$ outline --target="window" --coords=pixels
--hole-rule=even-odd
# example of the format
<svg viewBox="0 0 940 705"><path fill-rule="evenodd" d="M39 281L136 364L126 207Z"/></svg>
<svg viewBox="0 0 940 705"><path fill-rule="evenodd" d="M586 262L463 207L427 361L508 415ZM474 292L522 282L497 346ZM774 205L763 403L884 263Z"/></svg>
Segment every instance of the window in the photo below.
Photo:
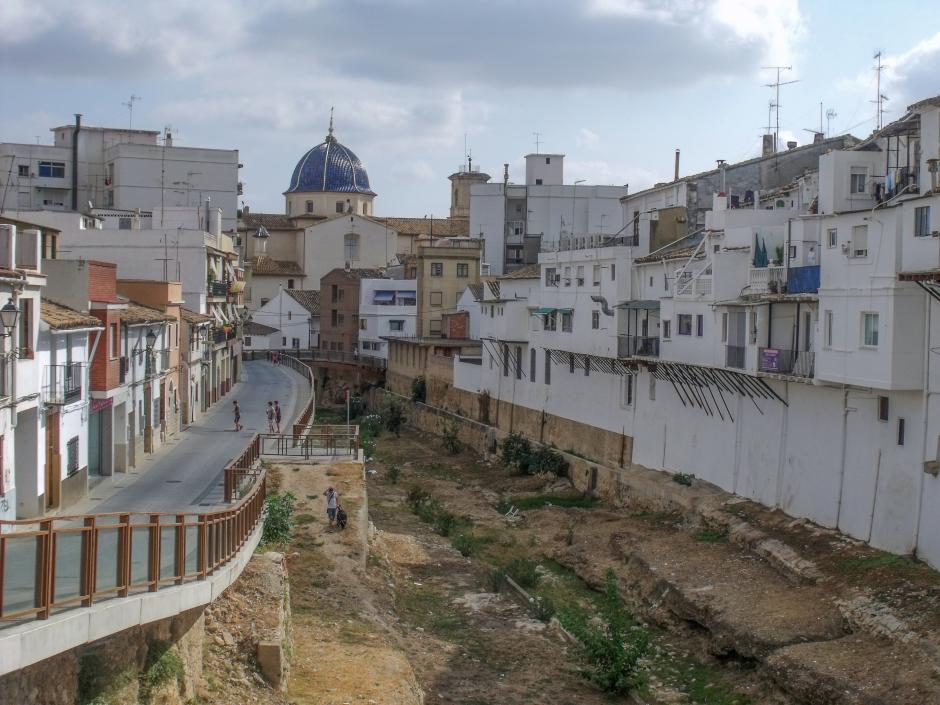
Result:
<svg viewBox="0 0 940 705"><path fill-rule="evenodd" d="M391 331L400 332L404 330L404 325L405 321L400 319L393 319L389 321L389 330Z"/></svg>
<svg viewBox="0 0 940 705"><path fill-rule="evenodd" d="M252 344L252 340L251 336L247 335L243 337L244 345L250 348Z"/></svg>
<svg viewBox="0 0 940 705"><path fill-rule="evenodd" d="M113 359L120 356L120 338L118 334L118 323L109 323L110 349L110 358Z"/></svg>
<svg viewBox="0 0 940 705"><path fill-rule="evenodd" d="M546 349L544 352L544 381L546 385L550 385L551 381L551 358L550 351Z"/></svg>
<svg viewBox="0 0 940 705"><path fill-rule="evenodd" d="M293 279L288 279L287 282L287 289L294 289L295 287L295 280Z"/></svg>
<svg viewBox="0 0 940 705"><path fill-rule="evenodd" d="M613 262L610 266L611 274L611 281L615 281L616 277L616 272L615 265Z"/></svg>
<svg viewBox="0 0 940 705"><path fill-rule="evenodd" d="M522 376L522 349L520 346L516 346L515 351L515 373L516 379L521 380Z"/></svg>
<svg viewBox="0 0 940 705"><path fill-rule="evenodd" d="M726 344L728 337L728 312L722 313L721 342Z"/></svg>
<svg viewBox="0 0 940 705"><path fill-rule="evenodd" d="M633 235L636 241L639 235L639 231L640 213L638 209L633 212L633 218L632 222L633 226Z"/></svg>
<svg viewBox="0 0 940 705"><path fill-rule="evenodd" d="M431 335L440 336L442 323L441 319L433 319L429 321L429 331Z"/></svg>
<svg viewBox="0 0 940 705"><path fill-rule="evenodd" d="M536 178L535 181L535 185L542 185L543 181L541 178Z"/></svg>
<svg viewBox="0 0 940 705"><path fill-rule="evenodd" d="M601 265L594 265L592 272L592 282L593 286L600 286L601 270Z"/></svg>
<svg viewBox="0 0 940 705"><path fill-rule="evenodd" d="M469 275L469 265L466 263L457 263L456 268L458 278L467 278Z"/></svg>
<svg viewBox="0 0 940 705"><path fill-rule="evenodd" d="M584 375L589 377L590 371L590 356L585 354L584 361Z"/></svg>
<svg viewBox="0 0 940 705"><path fill-rule="evenodd" d="M571 266L565 266L563 271L564 273L564 284L566 287L571 285Z"/></svg>
<svg viewBox="0 0 940 705"><path fill-rule="evenodd" d="M32 301L24 298L20 300L20 314L18 324L18 343L19 351L18 353L21 358L27 358L31 359L33 355L31 344L32 340L31 331L31 323Z"/></svg>
<svg viewBox="0 0 940 705"><path fill-rule="evenodd" d="M556 268L545 268L545 286L557 286L558 282L557 279Z"/></svg>
<svg viewBox="0 0 940 705"><path fill-rule="evenodd" d="M868 245L867 241L868 233L868 225L857 225L852 227L851 252L852 257L867 257L868 253Z"/></svg>
<svg viewBox="0 0 940 705"><path fill-rule="evenodd" d="M622 406L629 407L633 405L633 375L626 374L621 377L622 395Z"/></svg>
<svg viewBox="0 0 940 705"><path fill-rule="evenodd" d="M338 301L341 302L344 300L344 289L342 288L338 288Z"/></svg>
<svg viewBox="0 0 940 705"><path fill-rule="evenodd" d="M795 260L797 257L797 245L790 245L788 252L788 260Z"/></svg>
<svg viewBox="0 0 940 705"><path fill-rule="evenodd" d="M704 323L704 317L701 313L696 316L696 337L703 337Z"/></svg>
<svg viewBox="0 0 940 705"><path fill-rule="evenodd" d="M65 178L65 162L40 161L38 164L38 172L40 177L59 178Z"/></svg>
<svg viewBox="0 0 940 705"><path fill-rule="evenodd" d="M600 311L592 311L592 320L591 327L595 330L599 329Z"/></svg>
<svg viewBox="0 0 940 705"><path fill-rule="evenodd" d="M530 348L530 381L536 381L536 352L535 348Z"/></svg>
<svg viewBox="0 0 940 705"><path fill-rule="evenodd" d="M545 164L547 165L551 164L551 159L550 157L546 157L545 160Z"/></svg>
<svg viewBox="0 0 940 705"><path fill-rule="evenodd" d="M904 446L905 426L905 418L899 418L897 425L897 446Z"/></svg>
<svg viewBox="0 0 940 705"><path fill-rule="evenodd" d="M664 319L662 322L662 337L667 340L671 338L671 319Z"/></svg>
<svg viewBox="0 0 940 705"><path fill-rule="evenodd" d="M656 378L650 374L649 379L649 401L655 401L656 385Z"/></svg>
<svg viewBox="0 0 940 705"><path fill-rule="evenodd" d="M931 235L930 226L930 207L928 206L921 207L915 208L914 215L914 235L917 237L923 237Z"/></svg>
<svg viewBox="0 0 940 705"><path fill-rule="evenodd" d="M281 342L282 347L285 346L286 346L286 337L283 337L282 335L282 344Z"/></svg>
<svg viewBox="0 0 940 705"><path fill-rule="evenodd" d="M430 294L430 306L443 306L443 297L442 292L438 291L431 291Z"/></svg>
<svg viewBox="0 0 940 705"><path fill-rule="evenodd" d="M343 201L336 201L335 204L335 212L338 213L344 213L345 210Z"/></svg>
<svg viewBox="0 0 940 705"><path fill-rule="evenodd" d="M338 286L334 284L335 285L331 285L331 303L336 303L338 300Z"/></svg>
<svg viewBox="0 0 940 705"><path fill-rule="evenodd" d="M29 166L26 164L19 164L18 167L18 177L29 177Z"/></svg>
<svg viewBox="0 0 940 705"><path fill-rule="evenodd" d="M584 278L584 265L579 265L576 270L577 274L577 286L584 286L585 281Z"/></svg>
<svg viewBox="0 0 940 705"><path fill-rule="evenodd" d="M563 311L561 319L563 332L572 332L573 326L573 316L572 312L568 311Z"/></svg>
<svg viewBox="0 0 940 705"><path fill-rule="evenodd" d="M678 314L677 319L678 335L683 336L692 336L692 318L691 314Z"/></svg>
<svg viewBox="0 0 940 705"><path fill-rule="evenodd" d="M339 326L344 326L345 324L345 316L343 313L339 313L337 319L338 317L337 324Z"/></svg>
<svg viewBox="0 0 940 705"><path fill-rule="evenodd" d="M852 167L850 175L850 195L866 194L867 178L867 169L864 167Z"/></svg>
<svg viewBox="0 0 940 705"><path fill-rule="evenodd" d="M439 262L431 262L431 277L443 277L443 263Z"/></svg>
<svg viewBox="0 0 940 705"><path fill-rule="evenodd" d="M831 249L837 247L838 243L838 230L835 228L827 229L827 247Z"/></svg>
<svg viewBox="0 0 940 705"><path fill-rule="evenodd" d="M757 314L755 310L750 310L747 315L749 322L749 344L754 345L757 343Z"/></svg>
<svg viewBox="0 0 940 705"><path fill-rule="evenodd" d="M551 311L543 316L543 330L548 331L555 331L557 323L557 311Z"/></svg>
<svg viewBox="0 0 940 705"><path fill-rule="evenodd" d="M77 473L79 468L79 437L75 436L67 442L67 476L70 477Z"/></svg>
<svg viewBox="0 0 940 705"><path fill-rule="evenodd" d="M830 310L824 310L823 327L823 332L824 344L827 348L832 346L833 334L833 312Z"/></svg>
<svg viewBox="0 0 940 705"><path fill-rule="evenodd" d="M347 233L344 237L344 257L345 261L355 261L359 259L359 235L355 233Z"/></svg>
<svg viewBox="0 0 940 705"><path fill-rule="evenodd" d="M368 323L367 319L360 319L359 322L359 329L365 332L368 328Z"/></svg>
<svg viewBox="0 0 940 705"><path fill-rule="evenodd" d="M307 200L305 205L306 209L306 213L311 214L314 212L314 204L312 200Z"/></svg>
<svg viewBox="0 0 940 705"><path fill-rule="evenodd" d="M335 327L337 325L338 321L338 311L335 309L331 309L331 326Z"/></svg>
<svg viewBox="0 0 940 705"><path fill-rule="evenodd" d="M292 338L292 347L297 348L299 348L300 344L300 340L297 338Z"/></svg>
<svg viewBox="0 0 940 705"><path fill-rule="evenodd" d="M870 312L862 312L862 345L866 347L878 347L878 336L879 314Z"/></svg>
<svg viewBox="0 0 940 705"><path fill-rule="evenodd" d="M132 230L132 219L129 217L119 217L118 222L119 230Z"/></svg>
<svg viewBox="0 0 940 705"><path fill-rule="evenodd" d="M890 406L889 397L885 396L878 396L878 420L882 422L887 422L889 419L889 414Z"/></svg>
<svg viewBox="0 0 940 705"><path fill-rule="evenodd" d="M292 320L292 313L293 312L289 311L287 313L287 319L288 321Z"/></svg>

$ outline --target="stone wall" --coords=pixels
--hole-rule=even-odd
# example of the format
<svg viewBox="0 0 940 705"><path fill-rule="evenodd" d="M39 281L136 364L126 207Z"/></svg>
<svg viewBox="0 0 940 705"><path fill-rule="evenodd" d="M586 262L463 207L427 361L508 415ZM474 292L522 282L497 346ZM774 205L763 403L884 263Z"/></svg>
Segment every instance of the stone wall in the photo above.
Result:
<svg viewBox="0 0 940 705"><path fill-rule="evenodd" d="M195 699L197 685L202 675L204 628L203 608L198 608L140 627L135 627L71 651L60 654L0 678L0 701L20 705L72 705L76 703L106 703L110 705L130 705L136 703L159 703L163 705L182 705Z"/></svg>

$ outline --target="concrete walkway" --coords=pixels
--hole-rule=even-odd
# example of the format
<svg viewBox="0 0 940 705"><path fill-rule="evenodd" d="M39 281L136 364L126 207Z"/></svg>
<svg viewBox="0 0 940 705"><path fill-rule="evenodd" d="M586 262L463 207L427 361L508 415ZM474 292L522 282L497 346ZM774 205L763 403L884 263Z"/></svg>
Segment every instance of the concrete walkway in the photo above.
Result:
<svg viewBox="0 0 940 705"><path fill-rule="evenodd" d="M268 432L265 411L267 401L278 400L282 408L282 431L288 427L307 399L308 387L300 375L286 367L276 366L260 360L243 363L243 381L238 384L197 422L169 439L155 455L151 455L126 474L120 473L104 480L91 490L87 499L67 510L68 514L119 512L138 512L209 511L223 504L223 467L241 453L256 432ZM237 399L242 409L243 432L233 432L232 403Z"/></svg>

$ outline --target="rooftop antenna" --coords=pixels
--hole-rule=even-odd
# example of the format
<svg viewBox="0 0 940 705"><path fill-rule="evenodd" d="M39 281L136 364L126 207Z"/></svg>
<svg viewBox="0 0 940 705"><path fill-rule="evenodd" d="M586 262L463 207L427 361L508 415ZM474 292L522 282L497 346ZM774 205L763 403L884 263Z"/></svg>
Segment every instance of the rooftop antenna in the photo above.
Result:
<svg viewBox="0 0 940 705"><path fill-rule="evenodd" d="M836 111L831 108L826 111L826 133L827 137L831 135L831 122L837 115Z"/></svg>
<svg viewBox="0 0 940 705"><path fill-rule="evenodd" d="M141 100L141 97L131 94L128 101L121 103L129 110L129 130L133 129L132 128L132 124L133 112L134 103Z"/></svg>
<svg viewBox="0 0 940 705"><path fill-rule="evenodd" d="M784 85L790 85L799 81L795 80L781 82L781 71L792 71L792 66L765 66L761 69L768 70L776 70L776 78L775 82L764 85L775 89L775 98L772 105L776 119L775 123L774 138L774 152L778 150L780 122L780 87Z"/></svg>
<svg viewBox="0 0 940 705"><path fill-rule="evenodd" d="M535 137L535 145L536 149L535 153L538 154L541 141L540 143L540 138L542 134L542 133L538 132L534 132L532 133Z"/></svg>
<svg viewBox="0 0 940 705"><path fill-rule="evenodd" d="M883 103L888 98L883 95L880 88L881 80L881 76L884 66L882 62L882 50L877 50L873 57L876 62L874 69L876 76L876 99L870 102L877 104L876 129L881 130L883 126L883 116L884 112Z"/></svg>

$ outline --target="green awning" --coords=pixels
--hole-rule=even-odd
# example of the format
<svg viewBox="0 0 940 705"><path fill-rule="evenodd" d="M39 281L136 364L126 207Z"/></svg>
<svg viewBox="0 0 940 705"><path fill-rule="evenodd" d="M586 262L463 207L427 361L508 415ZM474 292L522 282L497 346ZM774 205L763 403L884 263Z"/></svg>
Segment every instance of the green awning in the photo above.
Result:
<svg viewBox="0 0 940 705"><path fill-rule="evenodd" d="M534 315L546 315L551 313L557 310L556 308L552 307L541 307L533 310L532 313Z"/></svg>

